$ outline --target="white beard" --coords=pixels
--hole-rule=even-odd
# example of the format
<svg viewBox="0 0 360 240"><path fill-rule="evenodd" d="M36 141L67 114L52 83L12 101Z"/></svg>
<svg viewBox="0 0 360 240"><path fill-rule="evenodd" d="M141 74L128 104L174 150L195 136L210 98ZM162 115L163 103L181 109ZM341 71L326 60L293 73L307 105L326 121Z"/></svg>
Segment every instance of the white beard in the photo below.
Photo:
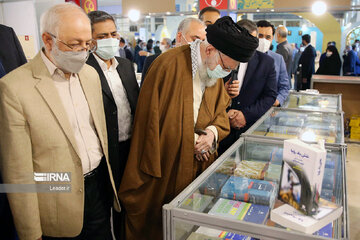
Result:
<svg viewBox="0 0 360 240"><path fill-rule="evenodd" d="M217 82L218 79L216 78L210 78L207 73L207 66L205 64L201 64L198 69L201 82L204 83L205 87L210 87L214 86Z"/></svg>

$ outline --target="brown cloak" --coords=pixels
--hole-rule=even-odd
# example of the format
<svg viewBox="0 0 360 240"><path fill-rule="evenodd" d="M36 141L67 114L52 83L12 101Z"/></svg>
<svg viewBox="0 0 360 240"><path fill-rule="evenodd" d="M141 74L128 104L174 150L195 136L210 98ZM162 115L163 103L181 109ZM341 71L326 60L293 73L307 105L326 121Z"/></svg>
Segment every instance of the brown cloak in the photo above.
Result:
<svg viewBox="0 0 360 240"><path fill-rule="evenodd" d="M135 118L130 152L123 178L120 186L119 195L122 205L126 212L125 227L126 239L147 239L151 240L162 239L162 206L168 203L188 185L215 160L216 157L214 153L208 162L199 162L194 157L193 87L191 53L190 46L186 45L168 51L160 55L154 62L150 68L140 92ZM228 135L230 128L226 109L231 101L224 88L223 82L220 78L215 85L205 90L199 112L196 128L204 129L210 125L214 125L218 130L219 142Z"/></svg>

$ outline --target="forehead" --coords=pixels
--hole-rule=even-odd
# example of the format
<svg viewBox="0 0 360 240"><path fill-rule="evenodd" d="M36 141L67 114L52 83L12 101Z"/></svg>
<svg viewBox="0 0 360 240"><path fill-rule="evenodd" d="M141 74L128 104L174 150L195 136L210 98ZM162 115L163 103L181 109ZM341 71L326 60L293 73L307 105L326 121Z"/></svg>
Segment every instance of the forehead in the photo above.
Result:
<svg viewBox="0 0 360 240"><path fill-rule="evenodd" d="M271 35L272 37L272 28L270 27L258 27L258 30L259 34L267 35Z"/></svg>
<svg viewBox="0 0 360 240"><path fill-rule="evenodd" d="M87 16L81 13L77 13L71 12L72 13L63 14L61 18L60 17L61 24L59 24L59 31L58 33L59 37L68 39L72 38L74 39L91 38L91 28L90 21L87 17Z"/></svg>
<svg viewBox="0 0 360 240"><path fill-rule="evenodd" d="M205 38L206 34L205 27L201 24L197 22L191 22L188 29L187 34L188 35L196 35L200 37Z"/></svg>
<svg viewBox="0 0 360 240"><path fill-rule="evenodd" d="M209 12L205 12L202 17L204 22L211 22L211 24L215 23L218 18L219 20L220 16L217 12L213 11L207 11Z"/></svg>
<svg viewBox="0 0 360 240"><path fill-rule="evenodd" d="M103 33L112 32L116 31L116 27L114 22L111 20L108 20L104 21L93 24L93 31L98 33L103 32Z"/></svg>

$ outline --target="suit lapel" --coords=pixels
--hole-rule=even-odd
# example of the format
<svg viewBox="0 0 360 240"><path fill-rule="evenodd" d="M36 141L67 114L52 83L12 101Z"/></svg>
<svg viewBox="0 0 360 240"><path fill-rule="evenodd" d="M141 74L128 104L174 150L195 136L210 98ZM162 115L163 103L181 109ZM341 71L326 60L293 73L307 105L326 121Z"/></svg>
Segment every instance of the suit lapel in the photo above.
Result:
<svg viewBox="0 0 360 240"><path fill-rule="evenodd" d="M253 76L253 75L257 68L258 62L258 55L256 51L255 52L253 56L248 63L247 69L244 77L243 84L242 84L240 96L243 92L243 89L247 88L246 87L246 86Z"/></svg>
<svg viewBox="0 0 360 240"><path fill-rule="evenodd" d="M103 150L105 146L102 129L102 124L101 124L97 106L99 106L103 104L96 101L98 101L99 100L96 93L97 89L93 87L95 86L88 80L91 79L91 76L87 76L86 72L83 70L79 73L79 77L82 88L87 101L94 124L99 138L102 144Z"/></svg>
<svg viewBox="0 0 360 240"><path fill-rule="evenodd" d="M100 66L97 61L93 55L94 54L90 54L87 63L88 64L95 68L95 69L99 75L101 83L102 90L107 97L109 97L115 104L115 101L112 94L111 90L109 86L106 78L103 71L102 70Z"/></svg>
<svg viewBox="0 0 360 240"><path fill-rule="evenodd" d="M77 146L72 127L71 126L65 110L57 90L49 73L44 63L41 58L40 53L34 58L32 67L33 69L34 77L41 80L35 85L37 89L53 113L58 122L66 136L70 142L75 151L80 158L79 150L78 150Z"/></svg>

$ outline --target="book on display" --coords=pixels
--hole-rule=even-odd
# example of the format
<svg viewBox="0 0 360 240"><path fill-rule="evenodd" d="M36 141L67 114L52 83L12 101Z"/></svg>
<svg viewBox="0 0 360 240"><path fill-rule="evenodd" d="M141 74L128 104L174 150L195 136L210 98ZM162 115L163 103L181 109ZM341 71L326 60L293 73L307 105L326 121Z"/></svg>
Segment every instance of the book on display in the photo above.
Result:
<svg viewBox="0 0 360 240"><path fill-rule="evenodd" d="M268 218L270 208L268 206L248 203L244 202L226 199L220 198L213 207L207 214L233 219L260 224L264 224Z"/></svg>
<svg viewBox="0 0 360 240"><path fill-rule="evenodd" d="M259 180L239 177L231 176L227 181L222 188L220 193L220 197L235 200L257 204L265 205L269 206L273 206L274 200L275 202L277 186L275 182Z"/></svg>
<svg viewBox="0 0 360 240"><path fill-rule="evenodd" d="M270 219L274 222L282 226L295 230L309 234L312 234L317 231L321 229L341 216L343 208L331 202L321 199L318 210L316 214L312 216L308 216L301 212L297 210L293 207L288 204L285 204L275 209L271 210Z"/></svg>
<svg viewBox="0 0 360 240"><path fill-rule="evenodd" d="M288 203L298 210L299 210L308 215L312 215L316 213L321 192L326 158L326 152L323 141L321 145L309 145L297 139L284 140L283 160L284 160L279 193L279 198L284 202Z"/></svg>

